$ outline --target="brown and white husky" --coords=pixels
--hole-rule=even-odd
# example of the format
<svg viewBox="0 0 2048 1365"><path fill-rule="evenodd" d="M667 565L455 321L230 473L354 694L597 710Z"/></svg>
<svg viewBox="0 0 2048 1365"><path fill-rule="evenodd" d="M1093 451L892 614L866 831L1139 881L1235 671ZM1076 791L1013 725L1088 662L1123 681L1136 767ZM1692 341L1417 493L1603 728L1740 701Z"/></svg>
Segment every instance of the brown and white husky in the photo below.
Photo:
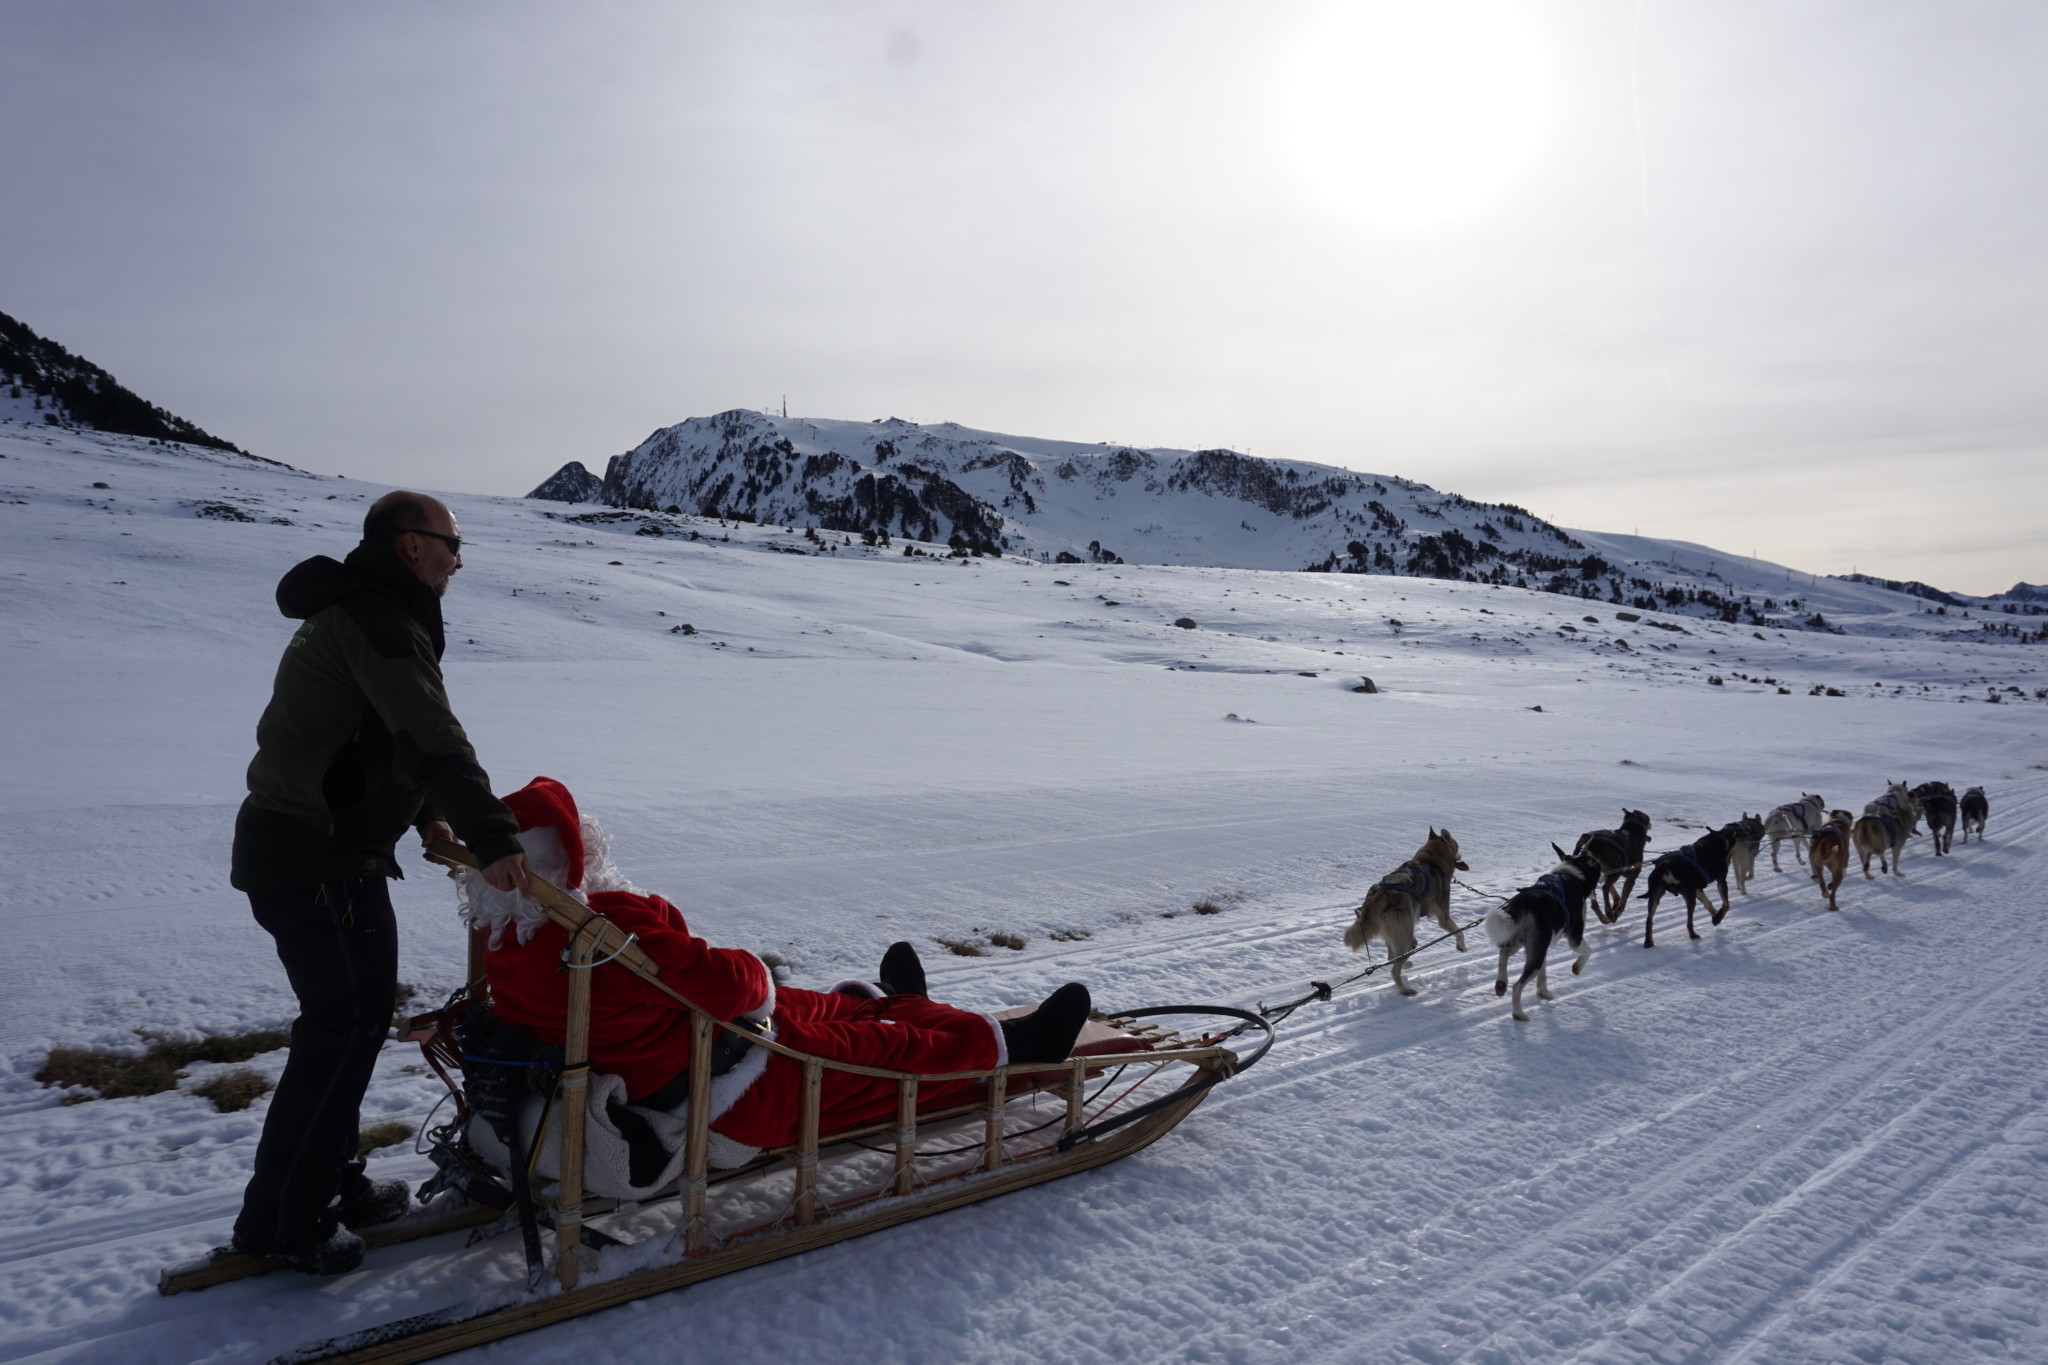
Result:
<svg viewBox="0 0 2048 1365"><path fill-rule="evenodd" d="M1430 829L1427 840L1408 861L1370 888L1344 935L1345 944L1356 952L1376 938L1385 944L1390 957L1392 977L1399 992L1405 996L1418 993L1403 979L1403 964L1416 948L1415 926L1424 914L1434 918L1446 932L1454 935L1458 951L1466 951L1464 936L1449 916L1449 890L1453 870L1470 870L1460 858L1459 846L1448 830Z"/></svg>

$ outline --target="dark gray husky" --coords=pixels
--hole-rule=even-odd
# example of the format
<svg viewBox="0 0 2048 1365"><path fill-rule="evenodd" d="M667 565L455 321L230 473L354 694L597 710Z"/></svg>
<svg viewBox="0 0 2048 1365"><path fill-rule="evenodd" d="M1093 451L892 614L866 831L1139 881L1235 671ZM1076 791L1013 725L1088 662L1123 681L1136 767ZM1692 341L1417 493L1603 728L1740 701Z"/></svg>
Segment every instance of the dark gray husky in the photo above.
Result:
<svg viewBox="0 0 2048 1365"><path fill-rule="evenodd" d="M1960 799L1960 811L1965 843L1969 842L1970 835L1974 830L1980 842L1984 839L1984 830L1988 817L1988 800L1982 786L1968 788Z"/></svg>
<svg viewBox="0 0 2048 1365"><path fill-rule="evenodd" d="M1684 897L1688 914L1687 925L1690 938L1701 938L1694 927L1694 913L1697 902L1705 901L1713 925L1718 926L1728 911L1728 876L1730 853L1739 834L1739 821L1703 836L1691 844L1660 856L1651 867L1648 882L1644 947L1654 947L1654 918L1659 901L1666 892L1674 892ZM1719 887L1722 905L1718 911L1714 909L1708 887Z"/></svg>
<svg viewBox="0 0 2048 1365"><path fill-rule="evenodd" d="M1952 788L1946 782L1930 781L1911 788L1911 795L1919 802L1933 840L1935 856L1943 856L1951 851L1958 812L1958 801Z"/></svg>
<svg viewBox="0 0 2048 1365"><path fill-rule="evenodd" d="M1554 999L1547 986L1546 957L1552 941L1561 930L1576 953L1571 970L1578 975L1590 955L1584 941L1586 901L1603 874L1602 862L1588 853L1568 854L1552 843L1560 861L1552 871L1488 912L1483 925L1488 939L1500 949L1495 994L1508 993L1507 970L1510 957L1519 947L1525 954L1524 970L1513 985L1512 1018L1527 1022L1521 1003L1524 986L1534 976L1539 999Z"/></svg>
<svg viewBox="0 0 2048 1365"><path fill-rule="evenodd" d="M1593 908L1601 923L1611 924L1618 918L1632 892L1643 864L1644 848L1649 840L1650 819L1644 812L1625 809L1619 828L1589 832L1581 836L1575 847L1575 854L1593 856L1601 867L1600 902Z"/></svg>

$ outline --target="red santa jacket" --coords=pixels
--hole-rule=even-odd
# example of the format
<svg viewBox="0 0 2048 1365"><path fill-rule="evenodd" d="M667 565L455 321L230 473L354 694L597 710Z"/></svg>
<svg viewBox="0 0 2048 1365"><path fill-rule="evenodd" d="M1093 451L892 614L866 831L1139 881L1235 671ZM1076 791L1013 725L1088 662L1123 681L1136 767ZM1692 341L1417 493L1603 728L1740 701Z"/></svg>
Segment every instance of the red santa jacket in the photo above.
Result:
<svg viewBox="0 0 2048 1365"><path fill-rule="evenodd" d="M720 1020L764 1015L773 1007L774 985L767 967L749 951L715 947L690 932L682 914L665 899L622 892L598 892L589 896L590 907L632 935L658 966L663 981ZM596 967L591 993L590 1062L594 1069L623 1077L630 1098L638 1099L662 1087L687 1066L689 1055L689 1009L617 964ZM567 975L561 968L568 932L549 921L522 945L509 933L499 947L486 954L487 980L499 1017L547 1044L562 1045L566 1021Z"/></svg>

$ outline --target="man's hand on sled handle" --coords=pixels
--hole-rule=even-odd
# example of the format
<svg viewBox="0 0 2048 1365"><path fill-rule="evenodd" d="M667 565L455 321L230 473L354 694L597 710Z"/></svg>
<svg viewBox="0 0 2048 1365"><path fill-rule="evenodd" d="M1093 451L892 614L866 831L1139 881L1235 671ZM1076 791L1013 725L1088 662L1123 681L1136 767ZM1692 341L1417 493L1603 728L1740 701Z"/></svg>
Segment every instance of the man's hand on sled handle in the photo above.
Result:
<svg viewBox="0 0 2048 1365"><path fill-rule="evenodd" d="M529 896L534 896L534 890L529 879L526 854L522 852L506 856L479 870L488 885L499 891L517 890Z"/></svg>
<svg viewBox="0 0 2048 1365"><path fill-rule="evenodd" d="M429 861L450 869L451 875L462 865L438 854L433 850L436 841L455 842L455 833L446 821L436 820L420 827L418 831L424 852L423 856Z"/></svg>
<svg viewBox="0 0 2048 1365"><path fill-rule="evenodd" d="M487 866L478 867L469 852L455 841L452 829L444 822L437 821L421 828L424 855L428 860L449 868L452 875L459 875L462 868L475 868L489 886L500 891L518 890L527 896L536 896L529 874L526 854L522 852L506 856ZM447 856L436 849L437 842L452 845L451 852L460 854L459 858Z"/></svg>

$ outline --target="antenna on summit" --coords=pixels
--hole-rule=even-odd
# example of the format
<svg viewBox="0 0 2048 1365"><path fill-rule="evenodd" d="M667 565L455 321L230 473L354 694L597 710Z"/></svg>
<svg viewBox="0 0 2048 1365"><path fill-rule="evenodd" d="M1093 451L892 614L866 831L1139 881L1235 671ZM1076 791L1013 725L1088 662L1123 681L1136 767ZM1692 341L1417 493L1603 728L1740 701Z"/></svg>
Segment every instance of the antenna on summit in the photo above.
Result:
<svg viewBox="0 0 2048 1365"><path fill-rule="evenodd" d="M788 415L786 394L782 396L781 405L780 416L786 419Z"/></svg>

